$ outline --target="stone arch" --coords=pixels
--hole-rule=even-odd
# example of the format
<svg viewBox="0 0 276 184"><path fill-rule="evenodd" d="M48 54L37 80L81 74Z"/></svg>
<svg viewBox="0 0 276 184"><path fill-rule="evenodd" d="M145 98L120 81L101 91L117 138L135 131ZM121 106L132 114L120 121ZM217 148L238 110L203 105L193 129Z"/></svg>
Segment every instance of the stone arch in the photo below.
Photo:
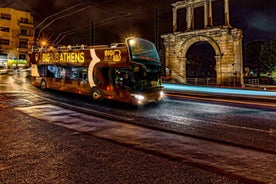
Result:
<svg viewBox="0 0 276 184"><path fill-rule="evenodd" d="M210 37L206 36L194 36L194 37L187 39L181 44L180 48L181 48L179 53L183 54L184 55L178 57L182 57L187 58L187 52L190 47L195 43L197 42L204 41L210 44L213 48L215 52L215 56L220 56L222 55L220 47L214 39Z"/></svg>
<svg viewBox="0 0 276 184"><path fill-rule="evenodd" d="M186 69L187 53L190 47L194 44L198 42L206 42L211 45L215 52L215 56L214 57L216 61L216 81L220 83L221 81L221 68L219 67L221 63L222 54L221 49L218 43L211 37L203 35L199 35L201 36L195 36L187 39L181 44L180 48L181 48L178 54L182 54L177 56L179 58L183 58L182 61L183 61L182 66L182 70L185 80L181 82L187 83L186 82Z"/></svg>
<svg viewBox="0 0 276 184"><path fill-rule="evenodd" d="M171 33L162 35L161 37L164 41L163 43L165 47L165 64L169 71L169 75L174 82L186 83L186 62L188 49L195 43L201 41L206 42L212 46L215 52L216 68L216 84L221 85L231 85L235 86L238 85L243 86L243 74L242 51L242 30L231 26L229 18L229 0L224 0L225 25L213 26L213 19L212 15L213 13L212 4L214 0L182 0L184 1L179 1L172 4L173 16L173 32ZM194 9L198 7L204 7L204 28L200 29L194 29ZM177 11L182 8L186 9L186 17L187 29L184 31L177 31Z"/></svg>
<svg viewBox="0 0 276 184"><path fill-rule="evenodd" d="M190 47L194 44L198 42L207 42L213 48L215 52L215 56L214 57L216 61L216 69L217 77L216 79L217 83L221 83L221 73L221 59L223 55L220 46L217 42L217 41L212 38L213 37L202 35L194 35L196 36L189 37L185 37L179 46L179 51L176 57L177 57L179 62L181 62L180 66L178 68L178 74L175 74L182 76L182 80L178 77L177 81L184 83L186 83L186 76L187 72L186 69L187 53Z"/></svg>

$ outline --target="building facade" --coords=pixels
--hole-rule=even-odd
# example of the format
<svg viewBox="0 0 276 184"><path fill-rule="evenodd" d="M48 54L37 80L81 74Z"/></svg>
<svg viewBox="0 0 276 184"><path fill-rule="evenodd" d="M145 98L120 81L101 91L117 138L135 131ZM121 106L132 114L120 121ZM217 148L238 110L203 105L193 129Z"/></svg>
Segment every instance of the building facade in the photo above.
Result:
<svg viewBox="0 0 276 184"><path fill-rule="evenodd" d="M30 49L33 37L33 31L34 27L33 22L33 17L31 13L17 10L10 8L0 8L0 68L11 68L26 67L28 58L28 50Z"/></svg>

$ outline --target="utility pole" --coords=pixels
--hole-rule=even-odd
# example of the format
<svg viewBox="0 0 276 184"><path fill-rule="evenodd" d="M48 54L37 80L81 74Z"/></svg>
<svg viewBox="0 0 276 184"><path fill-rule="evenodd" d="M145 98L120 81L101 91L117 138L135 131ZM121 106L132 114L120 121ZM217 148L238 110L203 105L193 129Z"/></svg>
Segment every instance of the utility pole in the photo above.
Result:
<svg viewBox="0 0 276 184"><path fill-rule="evenodd" d="M157 48L158 52L160 48L159 30L159 10L157 7L155 10L155 44Z"/></svg>
<svg viewBox="0 0 276 184"><path fill-rule="evenodd" d="M95 25L94 21L91 21L90 26L90 45L95 45Z"/></svg>

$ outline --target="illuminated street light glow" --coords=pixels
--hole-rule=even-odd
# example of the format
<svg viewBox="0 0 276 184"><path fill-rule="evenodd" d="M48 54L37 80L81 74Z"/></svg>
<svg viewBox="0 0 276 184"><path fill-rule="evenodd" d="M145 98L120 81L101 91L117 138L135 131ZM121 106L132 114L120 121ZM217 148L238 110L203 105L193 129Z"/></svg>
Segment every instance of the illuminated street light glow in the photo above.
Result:
<svg viewBox="0 0 276 184"><path fill-rule="evenodd" d="M136 40L134 39L130 39L129 42L130 46L134 46L136 42Z"/></svg>
<svg viewBox="0 0 276 184"><path fill-rule="evenodd" d="M47 44L47 42L46 41L42 41L41 44L42 46L46 46Z"/></svg>

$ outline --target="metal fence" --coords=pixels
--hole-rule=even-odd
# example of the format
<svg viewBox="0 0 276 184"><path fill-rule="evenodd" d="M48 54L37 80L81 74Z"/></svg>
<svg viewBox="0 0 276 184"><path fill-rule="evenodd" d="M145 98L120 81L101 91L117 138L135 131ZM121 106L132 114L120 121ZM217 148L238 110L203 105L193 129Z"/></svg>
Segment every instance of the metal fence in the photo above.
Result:
<svg viewBox="0 0 276 184"><path fill-rule="evenodd" d="M193 84L198 85L196 84L203 85L215 85L216 83L216 78L186 78L186 83L189 84Z"/></svg>
<svg viewBox="0 0 276 184"><path fill-rule="evenodd" d="M244 80L244 84L247 86L255 87L259 87L259 85L260 83L258 78L245 78Z"/></svg>

